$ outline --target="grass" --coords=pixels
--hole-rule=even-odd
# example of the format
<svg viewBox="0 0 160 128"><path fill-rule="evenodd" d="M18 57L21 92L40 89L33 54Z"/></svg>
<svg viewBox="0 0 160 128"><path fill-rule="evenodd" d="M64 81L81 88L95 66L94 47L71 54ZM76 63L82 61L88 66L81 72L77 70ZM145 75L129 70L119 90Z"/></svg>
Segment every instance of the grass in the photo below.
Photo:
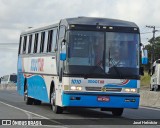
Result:
<svg viewBox="0 0 160 128"><path fill-rule="evenodd" d="M144 87L145 85L145 87L149 87L150 83L150 74L149 76L147 72L144 72L144 76L141 76L140 83L140 85Z"/></svg>

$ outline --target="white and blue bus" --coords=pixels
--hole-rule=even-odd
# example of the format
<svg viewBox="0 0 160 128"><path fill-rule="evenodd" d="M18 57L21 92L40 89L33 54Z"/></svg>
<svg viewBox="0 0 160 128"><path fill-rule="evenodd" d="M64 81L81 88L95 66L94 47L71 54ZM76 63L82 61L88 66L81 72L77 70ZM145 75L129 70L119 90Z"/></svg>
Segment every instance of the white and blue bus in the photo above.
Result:
<svg viewBox="0 0 160 128"><path fill-rule="evenodd" d="M59 23L44 27L30 29L21 33L20 37L18 57L18 72L17 89L19 94L23 95L26 104L30 105L34 104L36 105L41 104L41 102L51 103L52 109L55 113L62 113L65 108L70 107L82 107L99 108L103 111L112 111L112 114L118 116L122 115L124 108L130 108L137 109L139 106L140 94L139 96L140 82L140 63L139 59L140 51L140 34L138 26L135 23L126 21L103 18L99 18L80 17L76 18L69 18L61 20Z"/></svg>

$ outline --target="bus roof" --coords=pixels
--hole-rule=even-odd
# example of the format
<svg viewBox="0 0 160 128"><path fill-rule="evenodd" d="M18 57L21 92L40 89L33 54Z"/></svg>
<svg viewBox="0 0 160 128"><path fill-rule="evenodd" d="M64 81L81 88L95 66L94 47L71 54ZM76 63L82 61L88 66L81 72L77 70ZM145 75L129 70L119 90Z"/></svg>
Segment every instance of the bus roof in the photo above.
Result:
<svg viewBox="0 0 160 128"><path fill-rule="evenodd" d="M133 22L126 21L115 19L102 18L88 17L77 17L75 18L69 18L63 19L59 22L62 23L63 23L67 26L72 24L77 25L75 24L80 25L95 25L99 24L97 25L108 26L113 26L117 27L115 26L124 27L137 27L135 28L139 27ZM53 27L58 27L59 24L57 23L58 24L54 24L42 27L34 28L27 29L27 30L21 33L21 35L24 35L30 33L42 31L46 29L55 28Z"/></svg>
<svg viewBox="0 0 160 128"><path fill-rule="evenodd" d="M126 21L115 19L101 18L89 17L80 17L76 18L67 18L66 20L68 24L73 24L88 25L97 25L97 22L99 25L110 26L115 26L130 27L139 27L133 22Z"/></svg>
<svg viewBox="0 0 160 128"><path fill-rule="evenodd" d="M21 35L28 34L28 33L37 32L45 30L56 27L58 27L58 22L57 24L53 24L41 27L37 27L33 28L35 27L31 28L30 28L22 32Z"/></svg>

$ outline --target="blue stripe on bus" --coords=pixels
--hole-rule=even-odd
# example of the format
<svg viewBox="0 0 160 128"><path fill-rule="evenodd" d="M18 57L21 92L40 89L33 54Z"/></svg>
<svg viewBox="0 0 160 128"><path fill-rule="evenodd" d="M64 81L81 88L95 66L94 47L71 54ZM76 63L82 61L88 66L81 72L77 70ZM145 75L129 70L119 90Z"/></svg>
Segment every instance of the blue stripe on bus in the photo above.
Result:
<svg viewBox="0 0 160 128"><path fill-rule="evenodd" d="M50 102L47 91L46 85L44 80L43 77L42 77L38 75L34 76L32 76L28 78L27 77L28 89L28 96L34 98L48 103ZM24 95L24 79L25 79L22 73L19 73L18 76L19 82L17 88L18 92L20 95Z"/></svg>
<svg viewBox="0 0 160 128"><path fill-rule="evenodd" d="M92 107L99 108L103 107L114 108L136 108L134 109L138 108L139 104L139 99L141 98L137 97L124 96L120 97L122 96L109 96L110 100L107 102L101 102L97 100L97 96L95 95L83 95L71 94L73 95L69 94L64 94L63 92L62 99L63 97L62 103L63 101L63 106L65 107L69 106L74 107ZM77 100L70 100L74 97L79 97L79 99ZM134 102L128 102L124 100L129 100L133 101L134 99Z"/></svg>
<svg viewBox="0 0 160 128"><path fill-rule="evenodd" d="M123 87L124 88L137 88L137 82L139 81L135 80L130 80L127 84L123 85L109 84L108 84L103 87L114 87L119 88L117 87L121 88Z"/></svg>
<svg viewBox="0 0 160 128"><path fill-rule="evenodd" d="M28 88L28 96L29 96L42 101L50 103L48 102L50 102L47 91L47 88L44 80L43 77L42 77L38 75L34 76L27 78Z"/></svg>
<svg viewBox="0 0 160 128"><path fill-rule="evenodd" d="M119 93L113 92L87 92L73 91L65 91L62 93L72 95L95 95L99 96L97 95L111 96L116 96L127 97L125 96L130 97L140 97L140 94L136 93L127 93L117 92Z"/></svg>

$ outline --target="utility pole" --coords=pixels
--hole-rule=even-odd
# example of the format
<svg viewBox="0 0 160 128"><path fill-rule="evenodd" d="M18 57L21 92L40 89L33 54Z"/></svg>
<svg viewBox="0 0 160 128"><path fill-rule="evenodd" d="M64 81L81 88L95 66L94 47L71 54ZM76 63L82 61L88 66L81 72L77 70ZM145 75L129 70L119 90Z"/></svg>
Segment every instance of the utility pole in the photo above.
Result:
<svg viewBox="0 0 160 128"><path fill-rule="evenodd" d="M153 31L153 37L151 41L151 68L153 63L154 63L155 59L155 55L154 51L155 47L154 49L155 43L155 32L158 30L155 30L155 26L147 26L146 24L146 27L151 28L153 29L152 33Z"/></svg>

